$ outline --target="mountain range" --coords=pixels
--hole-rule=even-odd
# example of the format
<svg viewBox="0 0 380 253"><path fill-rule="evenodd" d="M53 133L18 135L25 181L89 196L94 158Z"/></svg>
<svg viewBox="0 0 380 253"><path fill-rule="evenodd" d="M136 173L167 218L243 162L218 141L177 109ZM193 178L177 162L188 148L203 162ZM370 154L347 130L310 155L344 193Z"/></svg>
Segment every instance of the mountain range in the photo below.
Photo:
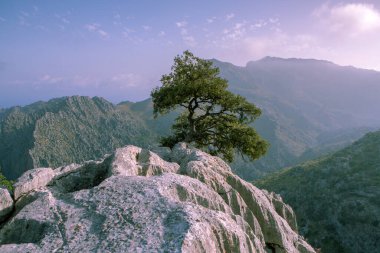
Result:
<svg viewBox="0 0 380 253"><path fill-rule="evenodd" d="M372 71L339 66L325 61L266 57L261 60L248 63L245 68L214 60L214 65L220 69L220 75L229 81L229 88L232 92L240 94L259 106L263 112L261 117L253 124L259 133L272 145L265 156L254 162L239 158L231 165L237 174L248 180L254 180L286 166L290 166L340 148L351 143L380 124L380 99L375 99L380 92L380 73ZM0 165L5 176L14 179L27 169L43 166L55 166L66 163L79 162L100 157L116 148L126 144L134 144L142 146L156 145L159 136L170 134L170 128L179 110L153 120L151 99L135 103L125 102L115 105L101 98L75 97L56 98L46 102L39 102L23 107L15 107L0 110Z"/></svg>
<svg viewBox="0 0 380 253"><path fill-rule="evenodd" d="M362 252L377 251L380 231L379 176L380 131L364 135L380 127L380 72L339 66L326 61L267 57L258 61L250 62L244 67L213 60L214 65L220 69L220 75L228 80L230 90L245 97L262 109L262 116L252 124L260 135L270 143L269 153L254 162L239 157L230 165L233 171L246 180L254 180L258 186L279 193L293 206L298 218L300 231L314 247L322 247L322 252ZM0 172L10 179L15 179L28 170L38 167L54 167L101 158L115 149L130 144L156 149L159 137L170 134L170 127L180 111L178 110L154 119L151 98L138 102L126 101L115 105L100 97L73 96L53 99L46 102L39 102L26 106L0 109ZM11 188L10 184L0 173L0 184Z"/></svg>
<svg viewBox="0 0 380 253"><path fill-rule="evenodd" d="M316 60L286 59L267 57L261 60L248 63L244 68L228 63L212 60L215 66L220 69L220 75L229 81L229 90L245 97L251 102L259 106L263 112L261 116L253 125L264 139L268 140L271 146L268 153L257 161L247 161L238 157L232 166L238 175L248 180L256 179L281 168L311 159L346 146L380 125L380 99L376 99L380 91L380 76L379 72L339 66L329 62ZM126 108L142 117L150 128L160 135L168 135L172 124L179 111L154 119L151 99L135 103L127 102L121 104Z"/></svg>
<svg viewBox="0 0 380 253"><path fill-rule="evenodd" d="M7 178L12 179L19 177L24 171L37 167L59 166L61 164L77 163L87 160L100 158L116 148L126 144L133 144L146 147L151 143L152 134L141 119L126 111L118 110L116 106L102 98L96 97L92 98L86 97L75 96L54 99L44 102L39 102L23 107L13 107L3 111L0 115L0 167Z"/></svg>

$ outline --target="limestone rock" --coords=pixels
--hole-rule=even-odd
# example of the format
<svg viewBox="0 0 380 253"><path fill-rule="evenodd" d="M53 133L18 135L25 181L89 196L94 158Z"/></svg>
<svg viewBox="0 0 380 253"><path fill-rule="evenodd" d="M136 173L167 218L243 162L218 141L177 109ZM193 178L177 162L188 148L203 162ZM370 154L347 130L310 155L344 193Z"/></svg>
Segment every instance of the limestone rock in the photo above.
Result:
<svg viewBox="0 0 380 253"><path fill-rule="evenodd" d="M265 190L262 190L266 195L271 202L273 206L274 206L277 213L286 220L293 230L297 231L297 224L296 217L294 212L290 206L283 202L282 198L280 195L273 192L269 192Z"/></svg>
<svg viewBox="0 0 380 253"><path fill-rule="evenodd" d="M134 176L139 174L139 173L142 169L140 165L138 164L137 159L138 156L142 150L143 149L133 146L130 145L125 147L116 149L116 150L113 156L114 156L112 165L111 172L114 175L129 176Z"/></svg>
<svg viewBox="0 0 380 253"><path fill-rule="evenodd" d="M18 179L14 186L14 196L15 200L17 200L23 195L33 190L37 190L38 188L46 186L51 180L54 176L54 171L50 168L39 168L31 170L30 170L26 172L19 178Z"/></svg>
<svg viewBox="0 0 380 253"><path fill-rule="evenodd" d="M166 161L153 152L132 146L117 149L114 154L100 161L91 161L79 166L63 167L53 170L41 169L22 176L18 183L19 190L16 205L17 213L0 228L0 252L199 252L264 252L274 248L278 252L315 252L295 231L295 224L288 225L294 218L291 208L284 204L279 197L262 191L233 174L228 165L219 158L211 156L199 150L186 148L186 144L179 144L166 156L172 162ZM35 183L37 171L42 175L52 173Z"/></svg>
<svg viewBox="0 0 380 253"><path fill-rule="evenodd" d="M0 222L6 218L7 218L8 214L12 211L14 203L12 198L8 190L4 188L0 188Z"/></svg>

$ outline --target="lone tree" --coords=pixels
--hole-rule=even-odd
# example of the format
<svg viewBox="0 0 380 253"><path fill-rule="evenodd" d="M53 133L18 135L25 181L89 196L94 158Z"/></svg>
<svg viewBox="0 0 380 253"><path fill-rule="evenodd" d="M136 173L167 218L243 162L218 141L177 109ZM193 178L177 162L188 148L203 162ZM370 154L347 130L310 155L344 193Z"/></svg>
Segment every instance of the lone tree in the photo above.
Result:
<svg viewBox="0 0 380 253"><path fill-rule="evenodd" d="M154 109L154 115L155 119L159 114L165 114L180 107L184 109L172 127L173 135L161 139L161 145L172 148L176 143L181 142L193 143L197 147L205 150L213 155L222 155L224 159L230 162L234 159L234 155L235 151L252 159L256 159L266 152L268 145L249 124L253 122L261 113L261 110L254 105L250 103L242 96L234 94L227 90L228 84L227 80L219 77L219 69L212 66L212 62L196 57L189 51L185 51L183 55L179 55L175 57L171 73L162 76L161 80L162 86L154 89L151 93Z"/></svg>

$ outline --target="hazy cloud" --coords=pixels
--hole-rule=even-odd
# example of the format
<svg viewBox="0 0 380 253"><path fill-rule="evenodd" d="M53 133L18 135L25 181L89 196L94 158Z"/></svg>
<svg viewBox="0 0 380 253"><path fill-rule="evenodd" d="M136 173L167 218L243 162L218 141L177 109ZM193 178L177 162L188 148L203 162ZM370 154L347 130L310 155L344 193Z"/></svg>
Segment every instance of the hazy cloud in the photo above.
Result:
<svg viewBox="0 0 380 253"><path fill-rule="evenodd" d="M235 14L233 13L229 13L231 14L227 14L225 18L226 18L227 22L228 21L234 18L235 16Z"/></svg>
<svg viewBox="0 0 380 253"><path fill-rule="evenodd" d="M342 5L332 6L326 4L314 11L314 16L320 19L321 23L330 31L335 33L346 34L353 36L358 35L365 33L380 31L380 12L373 5L357 3L351 3Z"/></svg>
<svg viewBox="0 0 380 253"><path fill-rule="evenodd" d="M176 26L180 29L180 32L182 39L187 46L194 47L198 44L197 43L195 39L192 35L189 34L188 27L187 29L188 23L185 21L179 21L181 22L176 22Z"/></svg>
<svg viewBox="0 0 380 253"><path fill-rule="evenodd" d="M229 29L224 29L223 31L224 37L221 39L225 40L230 39L235 40L235 41L243 38L244 37L245 37L247 30L246 22L241 22L243 23L235 23L233 27Z"/></svg>
<svg viewBox="0 0 380 253"><path fill-rule="evenodd" d="M24 11L20 11L20 15L18 16L19 24L19 25L24 26L31 26L31 25L28 21L30 14Z"/></svg>
<svg viewBox="0 0 380 253"><path fill-rule="evenodd" d="M142 28L146 31L150 31L152 29L151 26L145 25L143 25Z"/></svg>
<svg viewBox="0 0 380 253"><path fill-rule="evenodd" d="M176 22L176 26L180 28L186 27L187 26L187 22L185 21L178 21L180 22Z"/></svg>
<svg viewBox="0 0 380 253"><path fill-rule="evenodd" d="M100 25L93 23L95 24L89 24L85 25L85 28L89 31L96 31L100 26Z"/></svg>
<svg viewBox="0 0 380 253"><path fill-rule="evenodd" d="M62 20L61 21L66 24L70 24L70 21L64 17L60 19Z"/></svg>
<svg viewBox="0 0 380 253"><path fill-rule="evenodd" d="M40 83L41 82L51 84L57 83L63 81L63 78L59 77L54 77L48 74L46 74L39 78Z"/></svg>
<svg viewBox="0 0 380 253"><path fill-rule="evenodd" d="M207 23L212 24L210 23L216 22L214 21L218 18L214 17L210 17L212 18L208 18L207 21L206 19Z"/></svg>
<svg viewBox="0 0 380 253"><path fill-rule="evenodd" d="M2 17L0 17L0 21L3 22L4 22L6 21L7 20Z"/></svg>
<svg viewBox="0 0 380 253"><path fill-rule="evenodd" d="M136 87L140 85L144 82L144 78L141 76L137 74L131 73L124 73L120 74L114 75L111 79L112 82L117 83L119 88L125 88L132 87Z"/></svg>
<svg viewBox="0 0 380 253"><path fill-rule="evenodd" d="M256 29L264 27L268 24L266 23L268 22L261 20L256 22L249 27L252 29Z"/></svg>
<svg viewBox="0 0 380 253"><path fill-rule="evenodd" d="M102 36L104 38L108 37L108 33L101 29L97 30L98 34Z"/></svg>
<svg viewBox="0 0 380 253"><path fill-rule="evenodd" d="M106 37L107 39L109 35L108 34L105 30L101 29L101 25L96 23L91 23L93 24L87 24L83 27L90 32L94 32L101 36L101 37L105 39Z"/></svg>

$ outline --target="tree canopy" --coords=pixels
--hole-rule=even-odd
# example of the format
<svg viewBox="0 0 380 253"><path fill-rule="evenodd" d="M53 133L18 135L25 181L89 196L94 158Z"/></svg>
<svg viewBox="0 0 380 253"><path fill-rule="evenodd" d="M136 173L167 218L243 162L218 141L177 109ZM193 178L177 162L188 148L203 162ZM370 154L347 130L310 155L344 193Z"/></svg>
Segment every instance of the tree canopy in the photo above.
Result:
<svg viewBox="0 0 380 253"><path fill-rule="evenodd" d="M219 76L219 69L212 66L212 62L207 60L201 59L195 56L190 51L186 51L181 55L176 56L170 73L162 76L161 80L162 86L154 89L151 94L153 100L154 116L156 117L161 114L165 114L180 107L183 108L182 112L178 117L172 128L172 135L160 139L163 146L173 147L177 142L185 142L194 144L197 147L203 149L213 155L222 155L224 159L231 162L234 158L235 152L247 156L252 159L256 159L266 152L268 145L249 124L253 122L261 113L261 110L254 105L250 103L242 96L234 94L227 90L228 86L228 82Z"/></svg>

